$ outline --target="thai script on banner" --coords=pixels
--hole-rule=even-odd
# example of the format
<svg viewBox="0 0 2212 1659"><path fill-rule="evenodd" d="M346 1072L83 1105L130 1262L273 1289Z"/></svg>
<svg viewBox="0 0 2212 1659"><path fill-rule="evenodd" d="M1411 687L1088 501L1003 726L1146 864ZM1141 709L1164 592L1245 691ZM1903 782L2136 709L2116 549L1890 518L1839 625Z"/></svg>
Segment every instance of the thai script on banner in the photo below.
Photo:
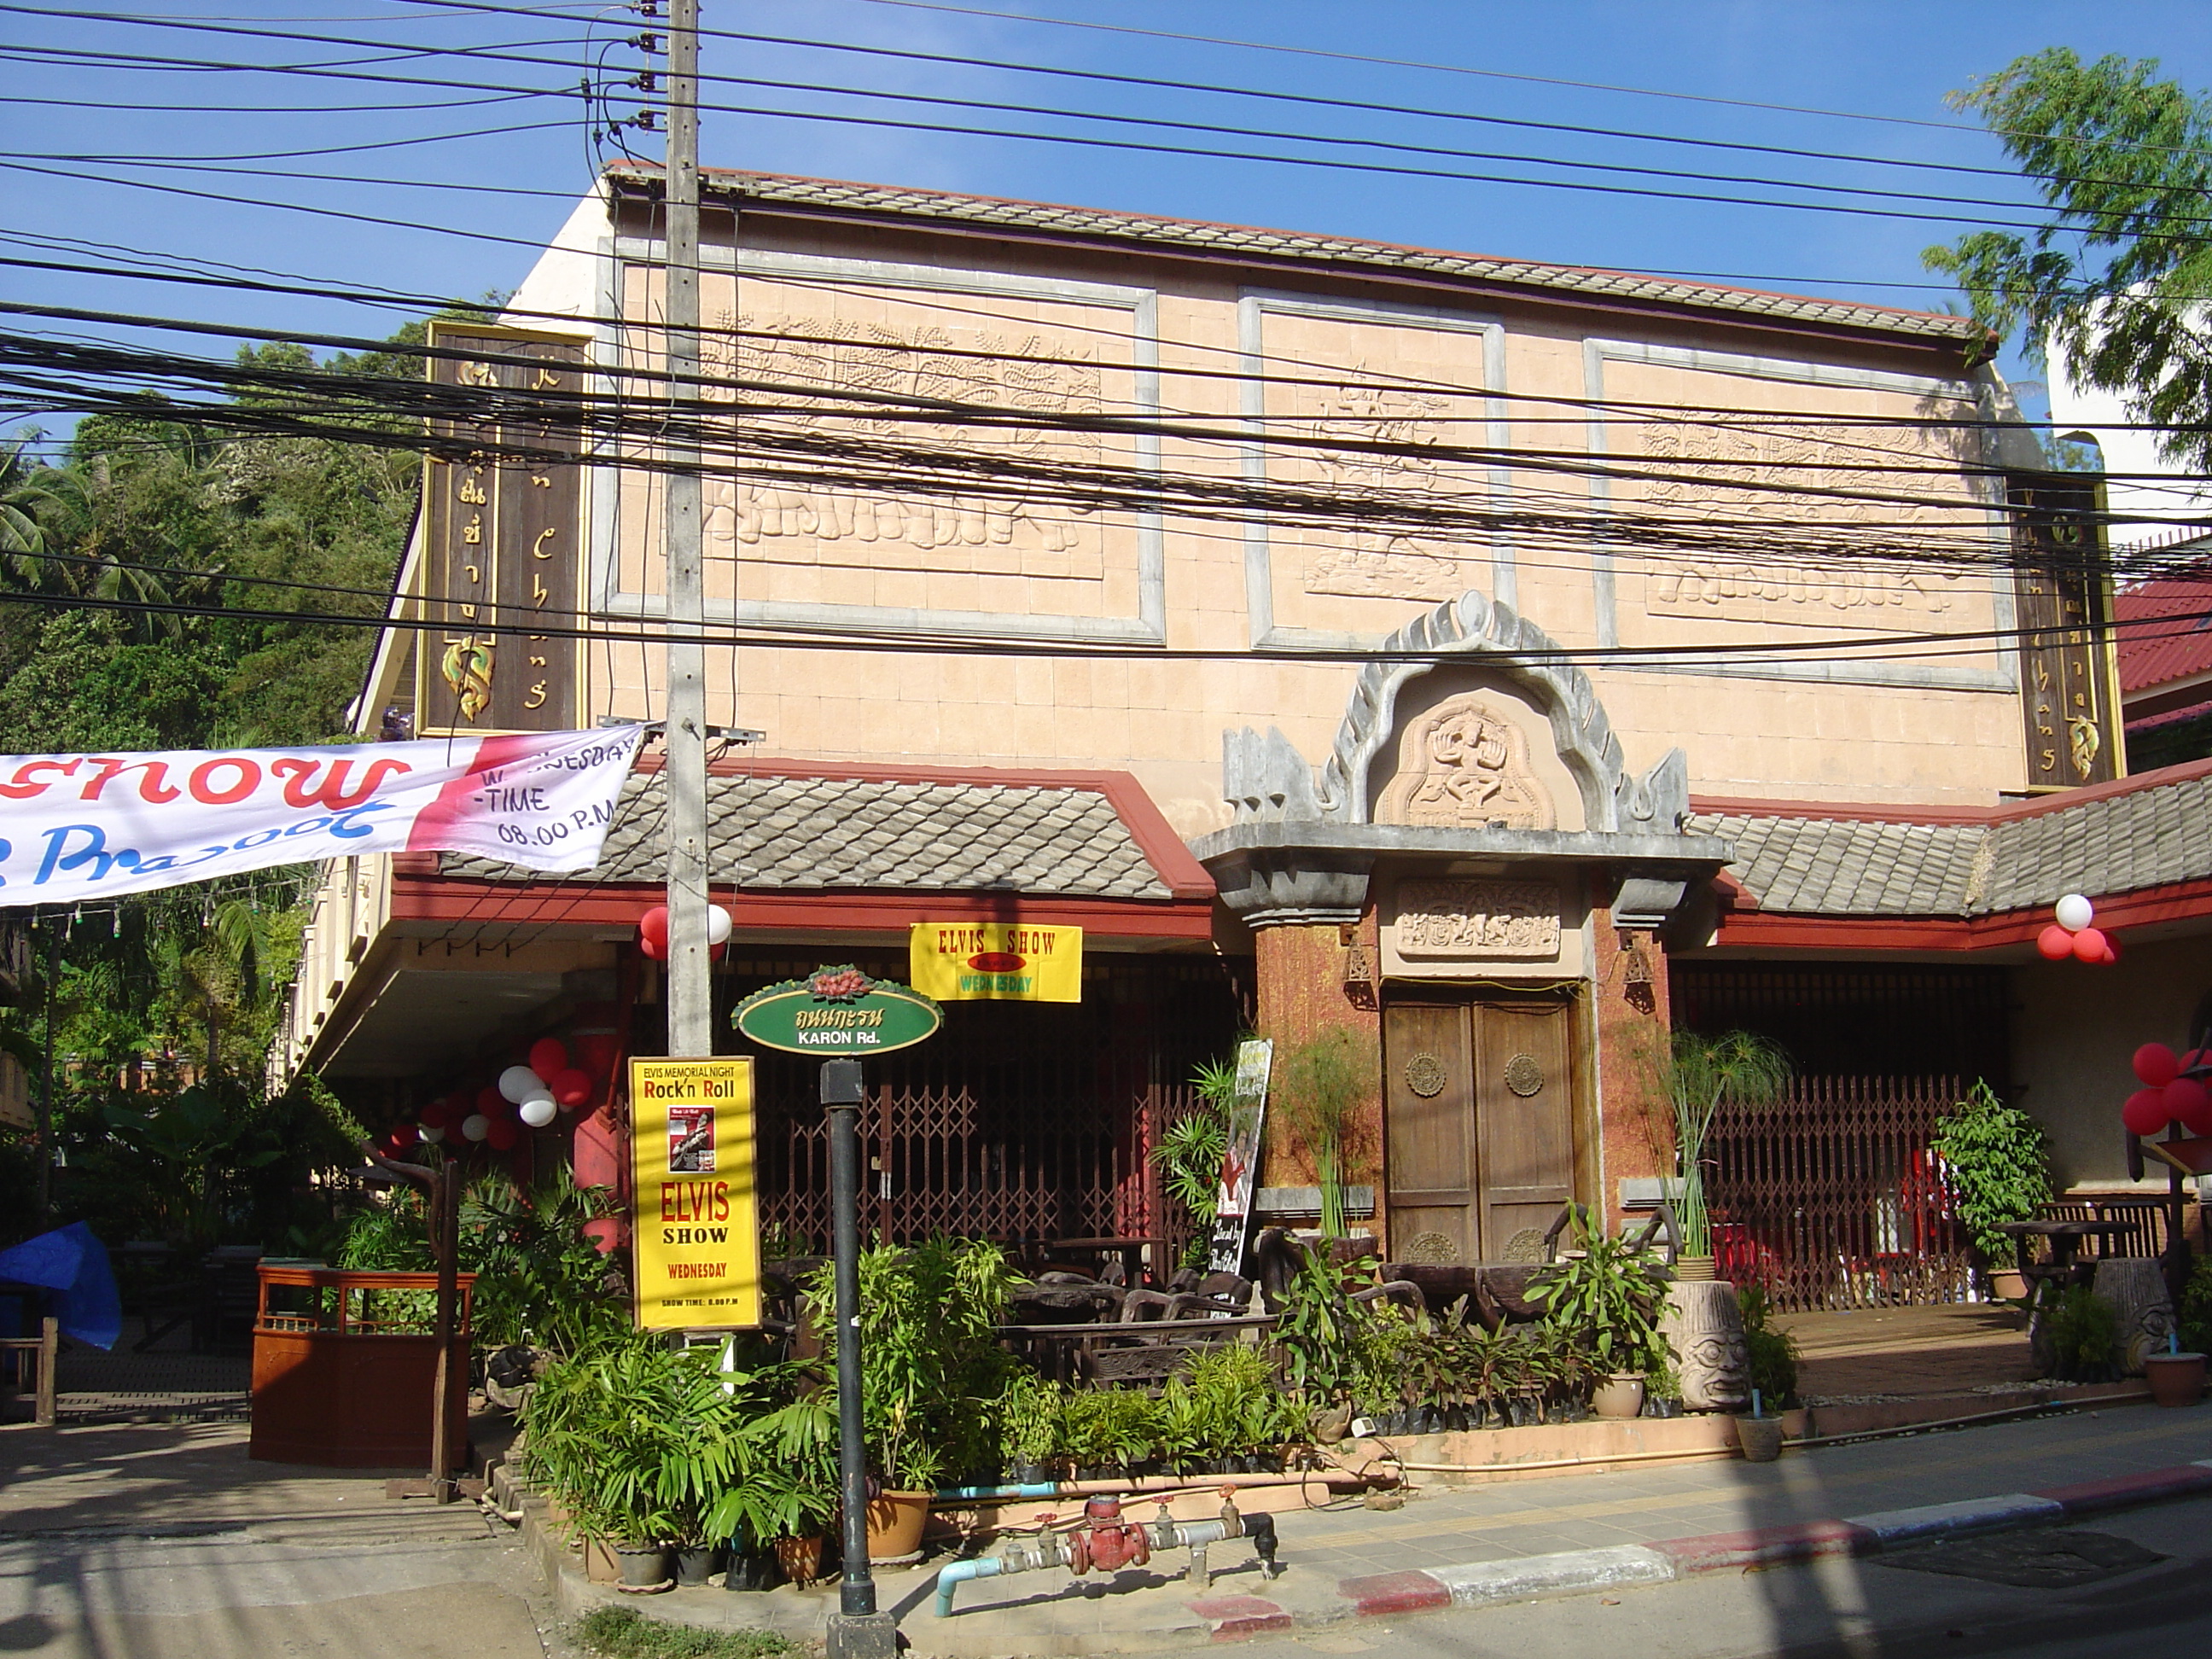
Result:
<svg viewBox="0 0 2212 1659"><path fill-rule="evenodd" d="M0 907L78 902L293 863L400 851L469 853L547 872L586 869L595 863L643 728L623 728L325 747L0 757Z"/></svg>
<svg viewBox="0 0 2212 1659"><path fill-rule="evenodd" d="M1081 927L994 922L913 923L910 929L909 976L913 988L936 1000L995 1000L1080 1002L1083 933Z"/></svg>

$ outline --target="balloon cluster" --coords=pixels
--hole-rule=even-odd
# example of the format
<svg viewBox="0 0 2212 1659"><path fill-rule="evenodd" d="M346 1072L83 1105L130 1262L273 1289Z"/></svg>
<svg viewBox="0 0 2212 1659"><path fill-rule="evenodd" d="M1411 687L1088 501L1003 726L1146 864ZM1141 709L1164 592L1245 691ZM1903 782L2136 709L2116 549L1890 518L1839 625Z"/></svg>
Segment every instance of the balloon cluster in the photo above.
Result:
<svg viewBox="0 0 2212 1659"><path fill-rule="evenodd" d="M669 944L669 911L665 905L659 905L646 911L638 923L638 940L641 951L650 959L663 960L667 958ZM711 959L720 960L733 927L733 916L726 907L709 904L707 913L708 934Z"/></svg>
<svg viewBox="0 0 2212 1659"><path fill-rule="evenodd" d="M2090 899L2075 892L2061 897L2054 907L2055 921L2041 929L2037 939L2038 952L2047 960L2058 961L2070 957L2088 964L2100 965L2117 963L2121 953L2118 944L2110 935L2093 926L2094 913Z"/></svg>
<svg viewBox="0 0 2212 1659"><path fill-rule="evenodd" d="M2212 1072L2212 1051L2194 1049L2179 1056L2163 1043L2148 1043L2137 1049L2131 1063L2136 1078L2144 1086L2130 1096L2121 1109L2124 1124L2131 1134L2144 1138L2162 1133L2170 1123L2179 1122L2193 1135L2212 1135L2212 1094L2202 1079Z"/></svg>
<svg viewBox="0 0 2212 1659"><path fill-rule="evenodd" d="M491 1083L477 1089L460 1088L422 1107L416 1122L399 1125L386 1139L387 1150L397 1152L418 1140L434 1145L453 1138L463 1143L482 1143L495 1151L507 1151L518 1145L523 1127L544 1128L562 1111L583 1107L592 1097L596 1085L592 1071L573 1061L567 1044L550 1036L531 1044L526 1062L510 1065ZM596 1070L611 1070L616 1043L611 1034L598 1041L579 1038L580 1057Z"/></svg>

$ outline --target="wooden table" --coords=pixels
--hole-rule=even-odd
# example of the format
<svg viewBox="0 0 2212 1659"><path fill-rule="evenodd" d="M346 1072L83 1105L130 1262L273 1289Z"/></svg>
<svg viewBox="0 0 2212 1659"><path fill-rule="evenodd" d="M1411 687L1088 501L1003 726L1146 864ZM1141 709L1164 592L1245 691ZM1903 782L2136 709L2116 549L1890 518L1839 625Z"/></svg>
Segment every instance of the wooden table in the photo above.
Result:
<svg viewBox="0 0 2212 1659"><path fill-rule="evenodd" d="M2136 1231L2138 1224L2127 1221L2032 1219L1997 1224L1996 1230L2014 1239L2017 1263L2024 1279L2063 1281L2075 1285L2087 1285L2094 1277L2094 1258L2084 1261L2077 1258L2081 1242L2090 1238L2107 1238ZM2051 1248L2051 1262L2037 1268L2029 1260L2029 1242L2037 1237L2049 1239Z"/></svg>
<svg viewBox="0 0 2212 1659"><path fill-rule="evenodd" d="M1162 1278L1160 1255L1168 1245L1167 1238L1113 1237L1066 1238L1047 1241L1042 1248L1047 1254L1063 1252L1116 1256L1122 1261L1126 1285L1133 1288L1143 1282L1141 1258L1150 1252L1155 1276Z"/></svg>

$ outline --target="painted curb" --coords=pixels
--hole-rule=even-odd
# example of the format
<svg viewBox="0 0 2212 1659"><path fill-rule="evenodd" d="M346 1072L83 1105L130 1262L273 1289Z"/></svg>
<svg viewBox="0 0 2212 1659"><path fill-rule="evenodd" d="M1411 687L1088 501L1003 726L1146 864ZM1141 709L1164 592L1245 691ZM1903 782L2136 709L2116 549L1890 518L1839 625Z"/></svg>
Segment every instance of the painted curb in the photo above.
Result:
<svg viewBox="0 0 2212 1659"><path fill-rule="evenodd" d="M1319 1620L1300 1617L1300 1625L1346 1618L1391 1617L1457 1607L1475 1607L1672 1581L1693 1575L1881 1552L1944 1538L2028 1526L2212 1492L2212 1459L2202 1462L2090 1481L2033 1493L2021 1492L1826 1520L1446 1567L1400 1571L1339 1581L1341 1605Z"/></svg>
<svg viewBox="0 0 2212 1659"><path fill-rule="evenodd" d="M2061 1519L2068 1513L2063 1503L2025 1493L2009 1493L1983 1498L1876 1512L1846 1518L1844 1524L1867 1531L1886 1546Z"/></svg>

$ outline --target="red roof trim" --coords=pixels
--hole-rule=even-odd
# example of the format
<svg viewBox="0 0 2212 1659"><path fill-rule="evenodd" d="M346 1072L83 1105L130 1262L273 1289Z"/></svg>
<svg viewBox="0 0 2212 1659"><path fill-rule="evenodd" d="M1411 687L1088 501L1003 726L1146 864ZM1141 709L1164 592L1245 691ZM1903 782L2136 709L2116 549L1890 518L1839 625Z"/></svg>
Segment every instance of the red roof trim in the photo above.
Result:
<svg viewBox="0 0 2212 1659"><path fill-rule="evenodd" d="M1972 918L1828 916L1724 908L1714 944L1731 947L1976 951L2030 945L2051 917L2041 907ZM2124 930L2165 922L2212 917L2212 878L2139 890L2097 901L2097 926L2124 935Z"/></svg>

